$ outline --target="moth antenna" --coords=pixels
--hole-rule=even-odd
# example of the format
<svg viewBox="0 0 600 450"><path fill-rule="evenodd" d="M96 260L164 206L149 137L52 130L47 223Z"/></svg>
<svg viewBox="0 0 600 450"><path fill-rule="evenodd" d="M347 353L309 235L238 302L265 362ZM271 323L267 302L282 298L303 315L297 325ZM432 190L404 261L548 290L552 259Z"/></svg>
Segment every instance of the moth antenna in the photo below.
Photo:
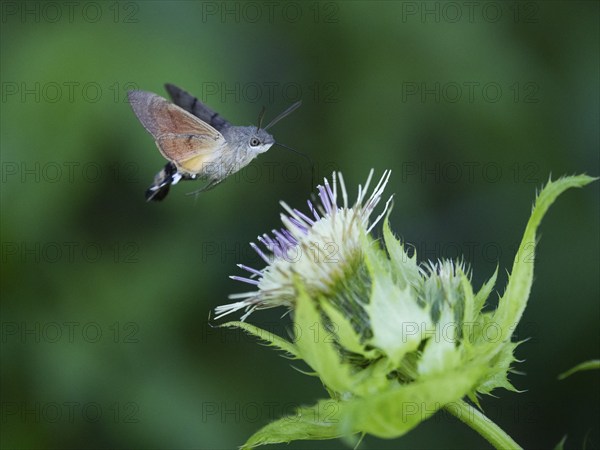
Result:
<svg viewBox="0 0 600 450"><path fill-rule="evenodd" d="M258 120L257 131L262 127L262 124L266 110L265 106L263 105L261 110L258 116Z"/></svg>
<svg viewBox="0 0 600 450"><path fill-rule="evenodd" d="M281 113L270 122L264 129L265 131L269 129L269 128L273 126L281 120L286 117L299 107L301 106L302 102L303 101L298 101L293 104L284 111Z"/></svg>

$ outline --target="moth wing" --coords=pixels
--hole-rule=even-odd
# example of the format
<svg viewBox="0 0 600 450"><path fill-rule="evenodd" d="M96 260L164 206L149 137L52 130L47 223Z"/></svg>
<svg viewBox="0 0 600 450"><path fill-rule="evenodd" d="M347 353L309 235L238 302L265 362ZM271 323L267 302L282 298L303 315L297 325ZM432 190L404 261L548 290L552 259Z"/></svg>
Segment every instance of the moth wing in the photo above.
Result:
<svg viewBox="0 0 600 450"><path fill-rule="evenodd" d="M218 157L226 145L225 140L221 141L216 141L212 138L204 135L192 134L180 134L166 133L156 140L157 145L161 153L166 158L174 162L179 170L185 172L192 174L199 174L209 167Z"/></svg>
<svg viewBox="0 0 600 450"><path fill-rule="evenodd" d="M178 106L171 103L165 99L153 93L142 91L128 91L128 98L134 112L147 131L156 139L165 133L184 134L199 134L211 136L216 140L222 137L221 133L207 123L201 120Z"/></svg>
<svg viewBox="0 0 600 450"><path fill-rule="evenodd" d="M231 125L225 118L211 109L201 101L184 90L172 84L168 83L164 85L171 98L173 103L209 124L219 131Z"/></svg>
<svg viewBox="0 0 600 450"><path fill-rule="evenodd" d="M178 106L155 94L143 91L128 91L128 98L134 112L144 127L154 138L161 153L165 158L174 162L180 168L187 172L194 173L198 172L197 168L208 162L215 156L216 152L226 146L226 141L222 134L211 126Z"/></svg>

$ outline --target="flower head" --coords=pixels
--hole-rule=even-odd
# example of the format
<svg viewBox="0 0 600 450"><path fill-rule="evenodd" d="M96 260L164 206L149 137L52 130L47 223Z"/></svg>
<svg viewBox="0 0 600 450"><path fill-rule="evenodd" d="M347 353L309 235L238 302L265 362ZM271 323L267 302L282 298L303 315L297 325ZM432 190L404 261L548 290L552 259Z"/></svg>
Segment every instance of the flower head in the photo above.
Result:
<svg viewBox="0 0 600 450"><path fill-rule="evenodd" d="M310 295L330 295L335 286L361 257L361 237L369 232L383 217L393 197L388 198L383 211L372 221L371 216L380 202L391 172L386 170L371 193L367 196L373 175L372 169L364 186L359 185L357 198L353 206L349 206L347 192L342 174L334 171L331 184L327 179L317 187L320 204L314 205L309 199L307 214L280 202L287 214L282 213L281 218L284 228L257 237L263 248L254 242L250 244L267 265L262 271L239 263L238 267L250 273L250 278L235 275L229 278L257 287L252 291L230 295L230 299L239 300L234 303L216 307L217 319L238 310L245 310L242 320L248 317L254 310L282 306L292 307L297 294L294 279L298 277Z"/></svg>

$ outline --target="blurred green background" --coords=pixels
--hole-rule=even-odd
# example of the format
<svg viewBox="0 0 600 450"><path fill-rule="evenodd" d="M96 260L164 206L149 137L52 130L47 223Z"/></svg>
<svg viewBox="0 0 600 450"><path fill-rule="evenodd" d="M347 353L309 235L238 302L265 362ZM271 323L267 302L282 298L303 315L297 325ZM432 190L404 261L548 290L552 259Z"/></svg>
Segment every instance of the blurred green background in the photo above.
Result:
<svg viewBox="0 0 600 450"><path fill-rule="evenodd" d="M237 125L255 124L260 107L267 106L267 120L300 97L304 106L273 129L276 139L312 156L320 178L339 168L353 193L370 168L394 170L387 192L396 194L390 223L397 234L415 245L421 259L466 255L478 287L500 265L499 289L501 293L537 189L550 177L584 172L599 175L599 2L252 2L28 2L3 1L1 28L1 72L2 392L1 443L3 448L151 448L230 449L242 444L258 428L301 404L310 404L327 395L317 379L300 374L275 352L238 333L209 327L208 312L244 287L228 278L239 262L260 268L260 261L247 244L259 234L279 226L280 200L302 208L311 191L310 169L303 158L276 146L218 188L196 198L184 195L200 185L189 182L176 186L163 204L145 204L143 193L164 161L126 103L126 91L134 87L166 96L162 83L171 82L189 90ZM487 414L525 448L550 448L568 433L567 448L600 448L598 372L585 372L558 383L556 376L581 361L599 357L599 184L561 196L543 222L532 297L515 338L529 340L517 349L522 375L511 376L520 393L500 391L482 402ZM362 448L486 448L486 442L459 422L440 413L404 437L390 441L366 437ZM342 441L297 442L275 449L345 449ZM273 328L283 312L273 310L252 314L251 323Z"/></svg>

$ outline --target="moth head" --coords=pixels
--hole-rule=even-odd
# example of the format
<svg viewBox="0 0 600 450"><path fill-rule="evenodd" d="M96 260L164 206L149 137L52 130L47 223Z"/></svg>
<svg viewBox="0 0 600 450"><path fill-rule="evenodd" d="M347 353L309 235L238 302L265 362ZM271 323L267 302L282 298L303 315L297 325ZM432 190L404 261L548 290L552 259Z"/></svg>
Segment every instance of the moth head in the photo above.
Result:
<svg viewBox="0 0 600 450"><path fill-rule="evenodd" d="M275 142L273 136L263 129L259 129L253 128L251 133L249 135L247 144L249 149L254 152L259 153L263 153L267 151Z"/></svg>

